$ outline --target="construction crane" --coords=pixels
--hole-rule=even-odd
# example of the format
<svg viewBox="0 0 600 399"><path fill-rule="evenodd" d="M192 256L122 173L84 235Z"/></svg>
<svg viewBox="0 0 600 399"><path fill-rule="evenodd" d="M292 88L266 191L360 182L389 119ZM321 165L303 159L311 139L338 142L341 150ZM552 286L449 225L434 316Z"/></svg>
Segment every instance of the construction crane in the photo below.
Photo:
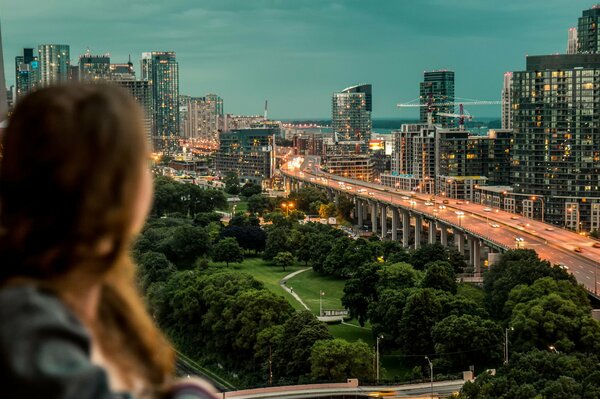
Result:
<svg viewBox="0 0 600 399"><path fill-rule="evenodd" d="M464 110L463 103L459 104L459 112L458 114L450 113L438 112L437 115L440 116L444 117L457 118L458 120L459 126L459 130L462 131L464 130L465 119L470 120L472 120L474 117Z"/></svg>
<svg viewBox="0 0 600 399"><path fill-rule="evenodd" d="M465 101L460 101L440 103L435 102L431 93L425 103L416 103L417 100L413 100L407 103L396 104L398 108L421 107L427 107L427 121L429 125L433 125L433 113L436 107L453 107L459 106L459 114L443 113L437 113L437 115L459 118L459 126L462 120L463 127L465 119L471 120L472 116L464 114L464 105L472 106L485 105L501 105L503 101L489 100L459 99L460 100L467 100Z"/></svg>

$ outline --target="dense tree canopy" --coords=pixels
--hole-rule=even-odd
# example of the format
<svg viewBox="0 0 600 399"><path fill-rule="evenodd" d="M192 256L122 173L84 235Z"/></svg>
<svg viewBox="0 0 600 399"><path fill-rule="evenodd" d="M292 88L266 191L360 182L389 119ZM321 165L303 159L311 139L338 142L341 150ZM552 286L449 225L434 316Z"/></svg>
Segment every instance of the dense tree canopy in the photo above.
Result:
<svg viewBox="0 0 600 399"><path fill-rule="evenodd" d="M311 375L315 380L338 381L345 381L349 378L357 378L360 380L369 380L373 378L373 368L374 354L371 348L365 343L360 340L352 343L342 339L334 339L332 340L318 341L313 345L310 358L311 368Z"/></svg>

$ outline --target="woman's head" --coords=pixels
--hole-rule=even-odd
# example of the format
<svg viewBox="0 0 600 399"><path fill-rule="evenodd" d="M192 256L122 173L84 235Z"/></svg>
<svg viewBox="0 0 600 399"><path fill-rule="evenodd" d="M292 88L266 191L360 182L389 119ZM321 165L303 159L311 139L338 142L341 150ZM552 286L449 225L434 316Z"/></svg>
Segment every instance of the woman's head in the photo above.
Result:
<svg viewBox="0 0 600 399"><path fill-rule="evenodd" d="M20 275L37 278L54 277L79 266L90 267L89 273L105 273L126 249L133 235L141 228L151 201L151 180L146 166L148 149L142 123L142 110L127 93L116 87L105 85L67 85L38 90L24 98L16 107L3 138L3 156L0 166L0 254L3 258L0 279Z"/></svg>

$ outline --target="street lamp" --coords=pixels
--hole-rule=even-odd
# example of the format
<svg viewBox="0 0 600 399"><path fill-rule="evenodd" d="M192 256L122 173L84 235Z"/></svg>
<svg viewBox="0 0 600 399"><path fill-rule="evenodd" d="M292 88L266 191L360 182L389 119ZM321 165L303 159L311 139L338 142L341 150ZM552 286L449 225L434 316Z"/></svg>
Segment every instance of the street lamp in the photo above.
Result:
<svg viewBox="0 0 600 399"><path fill-rule="evenodd" d="M509 358L508 339L508 335L509 331L514 331L514 327L510 327L505 329L505 337L504 356L504 364L508 364Z"/></svg>
<svg viewBox="0 0 600 399"><path fill-rule="evenodd" d="M433 364L428 357L429 356L425 356L425 358L427 361L429 365L430 369L430 390L431 398L433 399Z"/></svg>
<svg viewBox="0 0 600 399"><path fill-rule="evenodd" d="M541 220L543 224L544 222L545 204L545 203L542 197L540 197L532 196L531 199L532 201L536 201L536 199L539 199L541 203L542 206L541 211Z"/></svg>
<svg viewBox="0 0 600 399"><path fill-rule="evenodd" d="M323 316L322 303L322 298L325 294L324 291L320 290L319 298L319 302L320 308L319 316Z"/></svg>
<svg viewBox="0 0 600 399"><path fill-rule="evenodd" d="M548 347L550 348L549 349L555 353L557 354L561 354L560 353L556 348L556 347L552 345Z"/></svg>
<svg viewBox="0 0 600 399"><path fill-rule="evenodd" d="M376 379L377 383L379 383L380 377L380 365L379 346L379 340L382 339L383 339L383 335L378 335L376 339Z"/></svg>

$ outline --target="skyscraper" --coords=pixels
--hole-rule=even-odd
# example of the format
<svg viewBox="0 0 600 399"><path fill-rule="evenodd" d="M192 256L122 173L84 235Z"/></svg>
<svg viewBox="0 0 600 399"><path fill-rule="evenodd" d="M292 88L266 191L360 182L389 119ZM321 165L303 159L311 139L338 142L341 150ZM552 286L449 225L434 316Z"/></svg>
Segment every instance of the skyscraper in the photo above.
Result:
<svg viewBox="0 0 600 399"><path fill-rule="evenodd" d="M600 5L596 5L589 9L584 11L578 21L577 36L578 53L597 53L599 50L599 43L600 39L599 35L600 9Z"/></svg>
<svg viewBox="0 0 600 399"><path fill-rule="evenodd" d="M155 149L169 152L175 144L174 140L179 137L179 74L178 65L175 52L148 52L142 53L141 68L141 79L149 82L152 88L153 96L153 108L155 117L154 124L154 145Z"/></svg>
<svg viewBox="0 0 600 399"><path fill-rule="evenodd" d="M437 116L437 112L450 113L454 113L455 88L454 79L454 72L447 70L438 70L436 71L428 71L424 72L424 81L420 83L420 102L423 106L431 101L431 109L433 118L432 122L446 128L454 126L453 118ZM420 120L423 124L428 122L428 115L429 107L425 106L420 108ZM451 104L439 106L435 104Z"/></svg>
<svg viewBox="0 0 600 399"><path fill-rule="evenodd" d="M93 55L88 49L84 55L79 56L79 80L84 81L90 81L102 79L108 79L110 74L110 57L108 54L100 55Z"/></svg>
<svg viewBox="0 0 600 399"><path fill-rule="evenodd" d="M501 94L501 123L502 129L512 129L512 91L511 87L513 78L512 72L507 72L504 74L503 87Z"/></svg>
<svg viewBox="0 0 600 399"><path fill-rule="evenodd" d="M577 28L569 28L568 33L567 54L574 54L578 52L578 32Z"/></svg>
<svg viewBox="0 0 600 399"><path fill-rule="evenodd" d="M127 90L143 109L144 111L144 125L147 136L149 142L152 143L152 136L154 119L153 104L152 90L149 82L126 78L121 80L117 75L117 79L111 79L110 82L119 86Z"/></svg>
<svg viewBox="0 0 600 399"><path fill-rule="evenodd" d="M219 142L219 123L220 117L218 107L222 110L223 100L213 93L204 97L197 97L181 96L182 100L182 106L186 111L185 117L182 117L184 137L196 139L199 145L205 148L216 149Z"/></svg>
<svg viewBox="0 0 600 399"><path fill-rule="evenodd" d="M23 55L15 56L15 78L16 84L15 91L16 101L38 87L40 78L40 71L37 53L34 56L34 50L31 48L23 48Z"/></svg>
<svg viewBox="0 0 600 399"><path fill-rule="evenodd" d="M600 103L597 99L600 82L600 54L572 54L564 55L528 56L526 71L514 72L512 85L514 142L513 153L513 172L514 192L521 196L526 216L539 218L543 208L545 221L573 229L596 230L600 228L600 131Z"/></svg>
<svg viewBox="0 0 600 399"><path fill-rule="evenodd" d="M40 79L41 86L47 86L69 80L70 68L70 48L68 45L54 44L44 44L38 46L41 76Z"/></svg>
<svg viewBox="0 0 600 399"><path fill-rule="evenodd" d="M2 128L3 123L5 120L8 113L8 102L5 77L4 64L2 45L1 28L0 31L0 128Z"/></svg>
<svg viewBox="0 0 600 399"><path fill-rule="evenodd" d="M371 115L372 109L372 85L368 84L349 87L338 93L334 93L332 99L332 130L336 138L336 142L341 148L341 152L357 152L355 149L362 153L366 153L368 148L372 127Z"/></svg>

